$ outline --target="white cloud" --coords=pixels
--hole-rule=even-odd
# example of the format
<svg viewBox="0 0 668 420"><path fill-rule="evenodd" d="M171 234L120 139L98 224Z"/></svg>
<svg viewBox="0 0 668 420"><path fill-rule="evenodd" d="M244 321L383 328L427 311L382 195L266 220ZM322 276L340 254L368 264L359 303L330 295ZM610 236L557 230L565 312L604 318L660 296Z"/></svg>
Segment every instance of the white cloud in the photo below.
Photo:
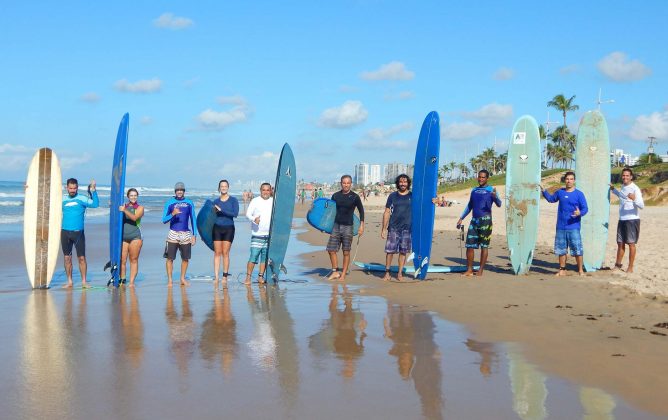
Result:
<svg viewBox="0 0 668 420"><path fill-rule="evenodd" d="M114 87L117 91L123 92L134 93L151 93L160 91L162 87L162 82L159 78L155 78L148 80L141 80L134 82L130 82L125 79L122 79L115 82Z"/></svg>
<svg viewBox="0 0 668 420"><path fill-rule="evenodd" d="M483 135L485 135L491 132L491 128L487 126L476 124L472 122L454 122L443 127L441 132L442 138L456 141L461 140L468 140Z"/></svg>
<svg viewBox="0 0 668 420"><path fill-rule="evenodd" d="M220 176L267 181L273 184L279 157L278 154L269 151L265 151L259 154L242 157L238 159L228 160L219 168L218 173Z"/></svg>
<svg viewBox="0 0 668 420"><path fill-rule="evenodd" d="M366 137L371 140L383 140L403 131L407 131L413 129L414 125L412 122L406 122L392 126L388 129L379 128L375 128L370 130L366 133Z"/></svg>
<svg viewBox="0 0 668 420"><path fill-rule="evenodd" d="M375 128L370 130L365 134L365 138L361 139L355 143L355 147L366 150L402 149L400 150L409 149L412 145L410 142L398 140L391 140L390 138L401 132L412 130L415 125L411 122L403 122L405 123L398 124L386 129L384 128Z"/></svg>
<svg viewBox="0 0 668 420"><path fill-rule="evenodd" d="M512 105L506 105L493 103L482 106L480 109L470 112L463 112L462 114L465 118L474 120L484 125L501 125L510 122L513 116L513 109Z"/></svg>
<svg viewBox="0 0 668 420"><path fill-rule="evenodd" d="M643 79L651 74L653 71L638 60L630 60L626 54L618 51L609 54L599 61L597 66L600 72L609 79L616 82L629 82Z"/></svg>
<svg viewBox="0 0 668 420"><path fill-rule="evenodd" d="M15 145L6 143L4 144L0 144L0 160L2 163L0 166L0 171L7 171L27 169L32 158L37 149L35 148L31 148L21 145Z"/></svg>
<svg viewBox="0 0 668 420"><path fill-rule="evenodd" d="M154 26L161 28L174 30L178 30L188 28L194 24L193 20L185 17L180 17L176 16L172 13L164 13L153 21Z"/></svg>
<svg viewBox="0 0 668 420"><path fill-rule="evenodd" d="M247 106L248 104L246 99L239 95L235 95L231 96L224 96L218 97L216 101L220 104L223 105Z"/></svg>
<svg viewBox="0 0 668 420"><path fill-rule="evenodd" d="M95 103L100 102L101 98L97 93L93 92L88 92L84 94L79 98L84 102L91 103Z"/></svg>
<svg viewBox="0 0 668 420"><path fill-rule="evenodd" d="M145 168L146 164L146 160L143 158L135 158L137 159L132 159L127 165L125 170L129 173L136 173L141 168Z"/></svg>
<svg viewBox="0 0 668 420"><path fill-rule="evenodd" d="M140 120L140 124L145 125L149 125L153 123L153 118L149 116L142 116Z"/></svg>
<svg viewBox="0 0 668 420"><path fill-rule="evenodd" d="M499 81L509 80L513 78L515 74L514 70L506 67L501 67L492 76L494 80L501 80Z"/></svg>
<svg viewBox="0 0 668 420"><path fill-rule="evenodd" d="M563 67L559 69L559 73L563 75L565 75L579 72L580 70L580 66L576 64L572 64Z"/></svg>
<svg viewBox="0 0 668 420"><path fill-rule="evenodd" d="M327 108L320 116L319 123L322 126L333 128L347 128L364 122L368 116L368 112L360 101L351 101L353 100L344 102L340 107Z"/></svg>
<svg viewBox="0 0 668 420"><path fill-rule="evenodd" d="M406 69L406 67L404 63L397 61L393 61L389 63L381 65L378 70L362 72L360 77L365 80L375 81L388 80L411 80L415 77L415 73Z"/></svg>
<svg viewBox="0 0 668 420"><path fill-rule="evenodd" d="M85 151L82 155L78 156L73 156L61 157L60 161L62 169L69 169L90 162L92 158L91 154Z"/></svg>
<svg viewBox="0 0 668 420"><path fill-rule="evenodd" d="M664 110L663 112L654 112L649 115L641 115L636 118L629 132L629 136L633 139L638 140L647 140L648 137L655 137L659 139L668 139L668 110Z"/></svg>
<svg viewBox="0 0 668 420"><path fill-rule="evenodd" d="M411 143L407 141L393 140L384 140L362 139L355 143L355 147L359 149L366 150L406 150L414 147L414 143Z"/></svg>

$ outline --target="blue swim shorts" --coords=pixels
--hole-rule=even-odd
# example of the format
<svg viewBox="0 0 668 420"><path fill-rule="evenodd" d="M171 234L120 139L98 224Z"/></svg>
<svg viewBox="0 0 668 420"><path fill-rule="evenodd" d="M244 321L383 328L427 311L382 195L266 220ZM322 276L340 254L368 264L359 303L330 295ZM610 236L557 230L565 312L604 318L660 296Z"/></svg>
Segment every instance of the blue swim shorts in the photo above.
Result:
<svg viewBox="0 0 668 420"><path fill-rule="evenodd" d="M557 256L566 255L568 250L570 250L570 256L583 256L583 249L580 230L576 229L557 229L555 235L554 252Z"/></svg>

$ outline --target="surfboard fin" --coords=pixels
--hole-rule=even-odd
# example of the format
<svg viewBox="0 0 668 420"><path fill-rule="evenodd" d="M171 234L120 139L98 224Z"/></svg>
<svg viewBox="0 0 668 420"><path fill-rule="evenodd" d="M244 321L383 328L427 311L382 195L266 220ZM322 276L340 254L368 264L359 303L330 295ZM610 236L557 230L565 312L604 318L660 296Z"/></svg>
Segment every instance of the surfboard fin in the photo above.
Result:
<svg viewBox="0 0 668 420"><path fill-rule="evenodd" d="M414 277L416 279L418 278L423 268L424 267L428 264L429 260L428 256L427 258L426 256L421 262L419 267L415 270Z"/></svg>
<svg viewBox="0 0 668 420"><path fill-rule="evenodd" d="M287 268L282 264L281 263L279 270L285 274L287 275Z"/></svg>
<svg viewBox="0 0 668 420"><path fill-rule="evenodd" d="M103 269L103 271L105 271L110 268L111 268L112 264L111 265L111 261L108 261L105 265Z"/></svg>
<svg viewBox="0 0 668 420"><path fill-rule="evenodd" d="M407 263L408 261L412 261L413 260L415 256L414 252L411 252L406 258Z"/></svg>

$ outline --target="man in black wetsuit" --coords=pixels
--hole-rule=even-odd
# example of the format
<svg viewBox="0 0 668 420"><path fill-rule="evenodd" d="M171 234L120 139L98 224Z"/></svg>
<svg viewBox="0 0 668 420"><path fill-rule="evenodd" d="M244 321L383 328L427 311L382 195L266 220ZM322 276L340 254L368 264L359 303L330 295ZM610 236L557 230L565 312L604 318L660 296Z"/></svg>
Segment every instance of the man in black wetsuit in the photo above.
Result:
<svg viewBox="0 0 668 420"><path fill-rule="evenodd" d="M350 253L353 236L353 217L355 208L357 208L359 214L360 222L358 233L361 237L364 231L364 209L360 197L351 190L352 184L352 177L348 175L341 176L341 190L333 194L332 200L336 202L336 215L334 225L326 248L330 258L332 271L328 278L330 281L345 281L345 277L350 263ZM338 266L337 253L340 247L343 251L343 263L342 270L338 272Z"/></svg>

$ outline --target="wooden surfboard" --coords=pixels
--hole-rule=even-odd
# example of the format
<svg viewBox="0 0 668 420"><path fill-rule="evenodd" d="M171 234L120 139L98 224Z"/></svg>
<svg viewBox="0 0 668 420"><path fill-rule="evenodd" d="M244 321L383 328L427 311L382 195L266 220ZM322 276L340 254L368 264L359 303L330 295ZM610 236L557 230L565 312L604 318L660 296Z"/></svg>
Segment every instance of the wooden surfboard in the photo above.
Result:
<svg viewBox="0 0 668 420"><path fill-rule="evenodd" d="M62 215L62 177L58 158L50 148L41 148L35 154L29 167L26 183L24 210L24 252L29 280L33 288L48 288L55 270L59 250Z"/></svg>

